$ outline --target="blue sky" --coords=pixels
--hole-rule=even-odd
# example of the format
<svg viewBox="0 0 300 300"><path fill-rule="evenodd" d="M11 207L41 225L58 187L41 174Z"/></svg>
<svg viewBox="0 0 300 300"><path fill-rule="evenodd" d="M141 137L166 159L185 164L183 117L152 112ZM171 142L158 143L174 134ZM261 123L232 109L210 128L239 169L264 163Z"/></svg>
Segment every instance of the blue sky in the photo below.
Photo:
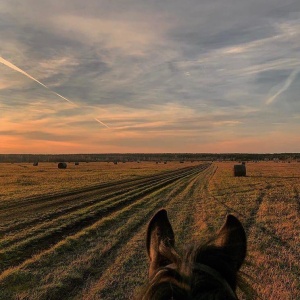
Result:
<svg viewBox="0 0 300 300"><path fill-rule="evenodd" d="M0 125L0 153L174 152L300 152L300 1L259 0L149 1L142 0L122 1L36 1L0 0Z"/></svg>

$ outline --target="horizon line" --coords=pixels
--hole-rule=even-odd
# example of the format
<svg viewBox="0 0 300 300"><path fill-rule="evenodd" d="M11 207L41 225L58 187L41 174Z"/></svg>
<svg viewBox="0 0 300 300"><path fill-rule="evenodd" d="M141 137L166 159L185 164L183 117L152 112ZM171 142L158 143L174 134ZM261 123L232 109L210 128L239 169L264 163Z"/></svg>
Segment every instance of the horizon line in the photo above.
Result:
<svg viewBox="0 0 300 300"><path fill-rule="evenodd" d="M153 155L162 154L187 154L206 155L233 155L240 154L261 155L266 155L287 154L300 154L300 152L108 152L98 153L92 152L94 153L90 153L86 152L88 153L0 153L1 157L3 155L104 155L121 154L132 155L149 154Z"/></svg>

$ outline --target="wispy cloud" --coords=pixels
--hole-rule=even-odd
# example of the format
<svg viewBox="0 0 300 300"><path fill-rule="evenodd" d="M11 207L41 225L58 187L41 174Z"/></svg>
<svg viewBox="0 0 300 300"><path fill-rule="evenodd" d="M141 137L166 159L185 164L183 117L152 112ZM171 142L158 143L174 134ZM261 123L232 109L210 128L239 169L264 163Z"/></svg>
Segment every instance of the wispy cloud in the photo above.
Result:
<svg viewBox="0 0 300 300"><path fill-rule="evenodd" d="M290 137L300 130L297 117L300 113L298 84L300 64L300 1L287 0L283 6L281 0L240 0L233 5L231 0L217 0L212 4L210 0L165 1L157 2L142 0L133 0L124 5L100 0L91 2L83 8L80 0L53 0L49 2L29 0L25 3L3 0L0 5L1 65L0 101L1 131L10 132L11 136L0 136L12 146L4 151L23 149L30 152L30 145L40 145L42 151L77 151L86 152L135 151L248 151L263 151L276 149L276 141L262 145L270 135L280 142L280 134L290 131ZM0 142L0 153L5 147ZM289 144L290 149L296 149Z"/></svg>
<svg viewBox="0 0 300 300"><path fill-rule="evenodd" d="M14 70L24 75L30 79L36 82L42 86L47 89L52 93L65 100L71 104L73 105L77 105L75 103L59 94L51 90L49 87L42 83L38 80L33 77L23 70L16 66L10 62L1 57L0 58L0 63L1 63Z"/></svg>
<svg viewBox="0 0 300 300"><path fill-rule="evenodd" d="M274 100L289 88L292 83L293 83L297 76L300 71L300 68L296 68L298 69L293 70L290 74L281 88L273 95L267 99L266 104L268 105L274 102Z"/></svg>
<svg viewBox="0 0 300 300"><path fill-rule="evenodd" d="M0 58L0 63L1 63L14 70L24 75L30 79L36 82L48 90L55 95L63 99L74 106L78 107L78 105L73 102L65 97L57 93L52 90L47 86L36 79L23 70L16 66L10 62L1 57ZM98 119L96 118L94 118L97 122L108 128L110 127Z"/></svg>

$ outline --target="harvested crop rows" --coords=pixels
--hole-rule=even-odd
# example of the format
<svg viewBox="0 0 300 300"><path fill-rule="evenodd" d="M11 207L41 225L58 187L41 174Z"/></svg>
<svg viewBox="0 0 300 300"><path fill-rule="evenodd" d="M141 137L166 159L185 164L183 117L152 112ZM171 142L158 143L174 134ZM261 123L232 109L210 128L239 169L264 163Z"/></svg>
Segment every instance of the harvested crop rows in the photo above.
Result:
<svg viewBox="0 0 300 300"><path fill-rule="evenodd" d="M145 234L148 222L154 213L163 206L167 209L176 235L176 242L179 252L194 240L200 241L208 235L212 236L222 224L227 213L231 212L240 218L245 227L249 239L248 262L241 270L251 276L248 280L262 299L291 300L300 299L300 258L299 254L300 234L300 212L299 205L300 175L299 164L251 163L247 164L247 177L241 178L232 177L232 163L191 165L141 177L129 178L86 187L79 187L72 190L0 202L0 299L132 299L134 295L147 279L147 260L145 248Z"/></svg>
<svg viewBox="0 0 300 300"><path fill-rule="evenodd" d="M198 166L194 166L133 180L125 180L77 190L76 193L69 193L39 197L18 202L4 203L0 215L2 221L1 232L3 236L1 240L0 265L2 286L14 285L14 290L21 290L20 295L27 297L22 290L26 283L26 288L30 288L30 297L38 299L56 299L63 293L77 293L88 277L92 277L94 271L98 277L104 271L107 260L117 254L119 250L135 233L148 219L154 211L165 204L165 195L179 192L196 176L203 173L209 166L208 164ZM6 289L5 295L6 300L17 295ZM139 211L139 219L135 219L135 211ZM44 284L45 271L49 276ZM82 258L78 260L73 258L78 256ZM41 287L34 287L42 282ZM66 264L70 267L65 268Z"/></svg>

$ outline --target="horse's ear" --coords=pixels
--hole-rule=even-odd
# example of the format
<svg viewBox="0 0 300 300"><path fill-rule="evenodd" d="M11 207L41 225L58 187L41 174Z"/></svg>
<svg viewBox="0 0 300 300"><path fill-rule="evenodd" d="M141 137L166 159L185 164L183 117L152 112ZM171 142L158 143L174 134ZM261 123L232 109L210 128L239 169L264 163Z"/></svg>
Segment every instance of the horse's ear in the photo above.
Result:
<svg viewBox="0 0 300 300"><path fill-rule="evenodd" d="M155 214L151 220L148 226L147 235L146 245L148 254L150 261L149 276L151 277L159 267L165 266L171 263L170 257L173 257L167 252L173 252L175 243L173 230L168 218L166 209L162 209Z"/></svg>
<svg viewBox="0 0 300 300"><path fill-rule="evenodd" d="M232 262L234 263L236 270L239 270L246 256L247 248L247 243L246 234L244 229L240 221L233 215L229 214L226 219L224 224L219 231L216 241L217 246L219 246L223 248L229 256Z"/></svg>

